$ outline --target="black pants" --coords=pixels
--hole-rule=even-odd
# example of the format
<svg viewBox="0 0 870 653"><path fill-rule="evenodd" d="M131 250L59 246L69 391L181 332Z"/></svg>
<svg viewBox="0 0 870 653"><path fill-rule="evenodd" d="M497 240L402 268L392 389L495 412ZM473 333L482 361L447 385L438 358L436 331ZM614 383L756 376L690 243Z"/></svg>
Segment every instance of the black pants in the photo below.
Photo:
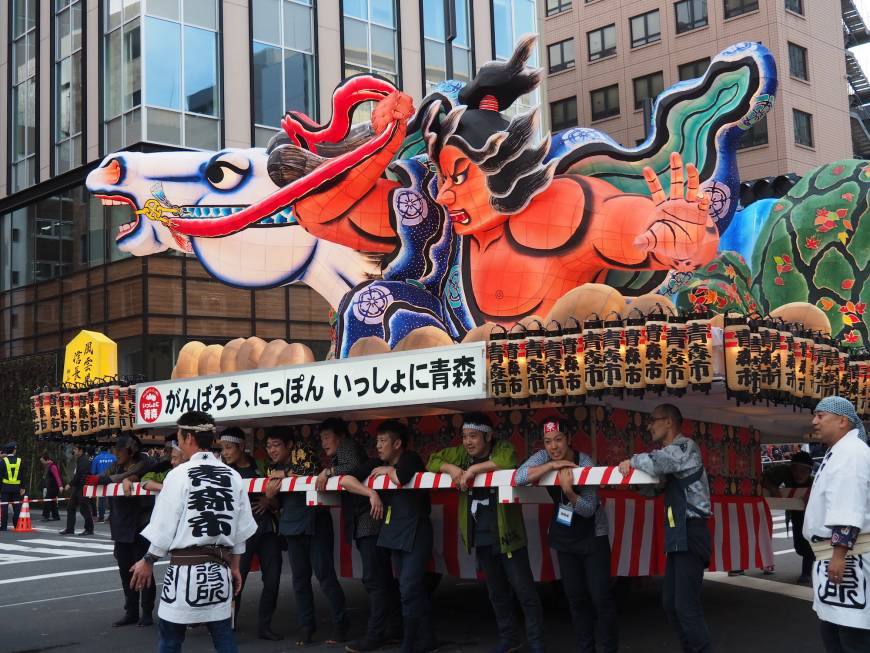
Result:
<svg viewBox="0 0 870 653"><path fill-rule="evenodd" d="M20 501L22 500L18 485L13 489L5 489L0 490L0 500L3 504L0 508L0 530L7 530L8 511L9 507L8 502L18 502L13 505L13 519L12 528L16 527L18 520L21 507Z"/></svg>
<svg viewBox="0 0 870 653"><path fill-rule="evenodd" d="M390 551L377 546L378 534L356 538L355 542L362 561L362 582L369 598L369 613L366 631L367 638L379 641L385 639L388 633L392 635L401 632L401 604L398 586L393 576Z"/></svg>
<svg viewBox="0 0 870 653"><path fill-rule="evenodd" d="M398 576L403 622L403 638L399 653L414 653L425 650L434 641L434 633L431 615L431 604L426 585L426 568L432 555L433 533L431 522L427 518L418 520L412 551L407 551L392 549L391 554Z"/></svg>
<svg viewBox="0 0 870 653"><path fill-rule="evenodd" d="M43 504L43 509L42 514L44 519L49 520L60 520L57 500L59 493L57 487L50 487L46 489L45 501Z"/></svg>
<svg viewBox="0 0 870 653"><path fill-rule="evenodd" d="M844 626L820 620L820 634L826 653L865 653L870 650L870 630Z"/></svg>
<svg viewBox="0 0 870 653"><path fill-rule="evenodd" d="M84 519L84 530L90 532L94 531L94 525L91 506L91 500L82 495L82 489L73 487L71 492L67 508L67 516L66 531L72 531L75 529L76 517L76 512L80 511Z"/></svg>
<svg viewBox="0 0 870 653"><path fill-rule="evenodd" d="M596 653L596 640L604 653L615 653L618 649L616 607L611 588L610 563L610 547L608 537L605 535L584 539L574 552L557 551L561 574L562 586L567 599L580 653ZM596 620L598 629L596 637Z"/></svg>
<svg viewBox="0 0 870 653"><path fill-rule="evenodd" d="M138 534L135 541L131 543L114 542L114 555L117 561L123 589L125 596L125 611L127 615L138 618L141 599L142 614L151 614L155 605L156 593L156 585L152 576L152 581L149 587L141 591L134 591L130 586L131 575L130 568L144 556L149 547L148 541Z"/></svg>
<svg viewBox="0 0 870 653"><path fill-rule="evenodd" d="M282 567L282 550L280 536L276 533L270 532L257 533L246 541L246 550L240 560L240 571L244 586L250 570L252 559L255 554L259 557L259 561L263 586L260 596L258 615L258 627L271 627L271 621L277 605ZM235 598L237 615L241 605L242 591Z"/></svg>
<svg viewBox="0 0 870 653"><path fill-rule="evenodd" d="M313 589L311 579L313 573L330 604L333 623L337 625L346 622L345 596L336 576L334 557L334 535L332 521L328 512L324 511L317 515L314 535L298 535L286 536L297 612L297 624L300 628L314 630L316 626Z"/></svg>
<svg viewBox="0 0 870 653"><path fill-rule="evenodd" d="M802 511L788 511L791 523L794 551L802 558L801 575L811 576L812 568L815 558L811 546L802 533L805 513Z"/></svg>
<svg viewBox="0 0 870 653"><path fill-rule="evenodd" d="M710 635L704 617L701 601L701 591L704 570L709 562L709 534L705 520L697 519L690 519L686 521L689 534L689 551L676 552L667 554L666 568L663 591L663 605L668 619L677 632L684 653L708 653L712 651Z"/></svg>
<svg viewBox="0 0 870 653"><path fill-rule="evenodd" d="M525 619L526 635L533 651L543 650L543 621L541 601L536 589L530 566L527 548L524 547L508 554L502 554L497 546L484 546L476 548L476 556L479 567L483 571L489 596L495 615L501 643L510 645L522 642L519 628L520 620L514 604L514 596L518 600Z"/></svg>

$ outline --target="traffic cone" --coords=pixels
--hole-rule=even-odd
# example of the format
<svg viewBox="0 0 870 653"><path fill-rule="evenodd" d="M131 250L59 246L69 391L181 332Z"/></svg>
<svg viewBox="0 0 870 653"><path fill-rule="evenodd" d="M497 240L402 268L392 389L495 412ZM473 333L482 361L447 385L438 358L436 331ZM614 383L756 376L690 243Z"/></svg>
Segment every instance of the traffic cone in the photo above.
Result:
<svg viewBox="0 0 870 653"><path fill-rule="evenodd" d="M33 532L34 530L32 526L29 505L29 498L25 495L17 524L15 528L15 532Z"/></svg>

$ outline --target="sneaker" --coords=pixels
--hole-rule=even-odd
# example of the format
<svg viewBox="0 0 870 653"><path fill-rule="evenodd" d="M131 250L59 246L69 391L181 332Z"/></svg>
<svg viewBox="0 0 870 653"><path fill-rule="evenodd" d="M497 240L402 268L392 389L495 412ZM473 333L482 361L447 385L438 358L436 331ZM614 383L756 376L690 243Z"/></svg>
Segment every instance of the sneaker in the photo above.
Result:
<svg viewBox="0 0 870 653"><path fill-rule="evenodd" d="M351 643L345 646L345 650L349 653L363 653L376 650L386 645L387 641L374 638L367 635L362 638Z"/></svg>

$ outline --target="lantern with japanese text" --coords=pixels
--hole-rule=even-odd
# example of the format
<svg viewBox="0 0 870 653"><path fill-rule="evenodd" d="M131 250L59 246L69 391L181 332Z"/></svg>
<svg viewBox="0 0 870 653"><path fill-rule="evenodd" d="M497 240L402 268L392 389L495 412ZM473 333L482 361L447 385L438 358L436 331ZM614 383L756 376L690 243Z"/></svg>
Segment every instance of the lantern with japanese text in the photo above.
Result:
<svg viewBox="0 0 870 653"><path fill-rule="evenodd" d="M97 412L97 427L100 432L104 431L108 428L107 419L108 405L109 401L107 384L101 383L97 388L97 398L96 402Z"/></svg>
<svg viewBox="0 0 870 653"><path fill-rule="evenodd" d="M642 312L636 308L632 308L625 322L624 334L625 342L624 353L625 375L625 386L627 394L631 396L643 396L645 388L646 339L645 318Z"/></svg>
<svg viewBox="0 0 870 653"><path fill-rule="evenodd" d="M712 385L713 375L713 343L711 319L712 315L709 310L704 310L692 313L686 323L686 336L688 348L688 377L693 390L709 393Z"/></svg>
<svg viewBox="0 0 870 653"><path fill-rule="evenodd" d="M122 384L121 391L119 409L119 426L121 431L129 432L134 430L136 386L128 383L126 385Z"/></svg>
<svg viewBox="0 0 870 653"><path fill-rule="evenodd" d="M794 362L795 371L794 378L794 386L792 389L792 402L797 406L803 406L806 395L806 379L805 377L807 368L806 359L808 352L808 339L802 324L797 324L792 326L792 330L794 338L793 342Z"/></svg>
<svg viewBox="0 0 870 653"><path fill-rule="evenodd" d="M117 379L112 379L107 387L107 428L111 431L117 431L120 427L119 417L120 407L120 387Z"/></svg>
<svg viewBox="0 0 870 653"><path fill-rule="evenodd" d="M69 423L69 437L76 437L80 434L79 407L79 392L75 389L71 389L69 396L69 407L68 411Z"/></svg>
<svg viewBox="0 0 870 653"><path fill-rule="evenodd" d="M762 345L760 328L763 321L756 313L748 318L748 323L750 331L750 353L751 385L749 393L750 397L753 402L760 398L761 392L762 360Z"/></svg>
<svg viewBox="0 0 870 653"><path fill-rule="evenodd" d="M528 403L528 370L526 356L526 327L517 322L508 333L507 346L508 385L511 404L521 404Z"/></svg>
<svg viewBox="0 0 870 653"><path fill-rule="evenodd" d="M528 385L528 395L530 401L547 401L546 373L545 345L547 336L545 326L537 319L531 321L529 325L537 327L528 329L525 345Z"/></svg>
<svg viewBox="0 0 870 653"><path fill-rule="evenodd" d="M780 402L785 403L791 403L797 387L797 373L796 356L794 344L794 336L789 325L783 324L779 327L780 341L780 377L779 390Z"/></svg>
<svg viewBox="0 0 870 653"><path fill-rule="evenodd" d="M88 402L88 398L89 394L87 388L83 388L78 394L79 406L79 436L86 436L91 434L91 429L90 416Z"/></svg>
<svg viewBox="0 0 870 653"><path fill-rule="evenodd" d="M811 395L816 401L828 395L830 369L830 361L832 348L829 344L828 339L820 330L813 334L814 344L813 377L811 384Z"/></svg>
<svg viewBox="0 0 870 653"><path fill-rule="evenodd" d="M594 397L600 397L606 389L604 381L604 344L603 340L604 330L604 323L596 313L593 318L588 319L584 322L583 329L585 377L587 395Z"/></svg>
<svg viewBox="0 0 870 653"><path fill-rule="evenodd" d="M819 398L814 395L813 383L814 377L814 367L816 363L814 333L805 327L802 336L806 343L804 362L804 372L803 376L804 384L804 406L813 406Z"/></svg>
<svg viewBox="0 0 870 653"><path fill-rule="evenodd" d="M509 399L508 384L508 370L506 344L507 336L507 331L502 325L497 325L492 328L487 345L487 350L489 385L489 392L497 404L507 404Z"/></svg>
<svg viewBox="0 0 870 653"><path fill-rule="evenodd" d="M837 354L837 386L834 394L844 397L848 394L849 353L838 349Z"/></svg>
<svg viewBox="0 0 870 653"><path fill-rule="evenodd" d="M666 385L665 370L666 339L668 327L667 318L662 307L658 306L658 311L652 311L647 315L645 331L646 337L645 384L647 391L652 391L661 394Z"/></svg>
<svg viewBox="0 0 870 653"><path fill-rule="evenodd" d="M686 318L678 314L668 317L668 326L665 341L665 369L666 387L669 394L681 396L685 393L689 383L688 348Z"/></svg>
<svg viewBox="0 0 870 653"><path fill-rule="evenodd" d="M612 312L606 316L603 323L602 342L602 361L603 385L606 391L619 397L623 396L625 385L625 342L624 323L619 313Z"/></svg>
<svg viewBox="0 0 870 653"><path fill-rule="evenodd" d="M545 374L546 393L551 401L564 402L566 397L565 376L565 357L563 349L561 324L552 319L547 326L544 344Z"/></svg>
<svg viewBox="0 0 870 653"><path fill-rule="evenodd" d="M52 391L49 396L49 430L51 435L55 437L60 436L61 432L60 407L60 393L57 391Z"/></svg>
<svg viewBox="0 0 870 653"><path fill-rule="evenodd" d="M40 435L44 436L48 436L51 434L50 423L50 401L51 393L48 387L44 387L38 396L38 417L40 425Z"/></svg>
<svg viewBox="0 0 870 653"><path fill-rule="evenodd" d="M569 403L582 403L585 399L587 392L585 374L585 344L580 323L574 318L569 316L568 320L572 321L575 325L563 327L562 341L564 356L564 368L566 397Z"/></svg>
<svg viewBox="0 0 870 653"><path fill-rule="evenodd" d="M739 401L750 401L753 381L752 358L750 348L750 328L745 316L729 313L724 316L724 352L726 372L726 385L728 396L735 397Z"/></svg>
<svg viewBox="0 0 870 653"><path fill-rule="evenodd" d="M775 319L767 318L762 320L758 327L758 332L760 340L759 369L759 375L760 397L770 401L779 401L780 362L781 358L779 345L780 333Z"/></svg>
<svg viewBox="0 0 870 653"><path fill-rule="evenodd" d="M70 424L71 398L69 390L65 388L59 393L58 403L60 426L60 435L67 438L71 433Z"/></svg>
<svg viewBox="0 0 870 653"><path fill-rule="evenodd" d="M38 438L43 435L39 412L39 405L41 398L38 389L36 394L30 396L30 404L33 429L34 435Z"/></svg>
<svg viewBox="0 0 870 653"><path fill-rule="evenodd" d="M857 399L855 403L856 409L859 415L866 417L870 412L870 358L865 351L859 362L859 376L857 386Z"/></svg>

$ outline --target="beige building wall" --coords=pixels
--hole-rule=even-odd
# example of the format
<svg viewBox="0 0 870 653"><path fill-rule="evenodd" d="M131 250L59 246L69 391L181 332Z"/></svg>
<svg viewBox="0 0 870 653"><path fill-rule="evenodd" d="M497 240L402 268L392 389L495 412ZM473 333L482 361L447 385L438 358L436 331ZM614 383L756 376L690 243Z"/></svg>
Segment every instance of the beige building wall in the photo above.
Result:
<svg viewBox="0 0 870 653"><path fill-rule="evenodd" d="M575 68L547 76L547 102L577 96L579 124L592 126L608 133L622 144L632 146L644 136L642 110L634 110L633 79L662 70L665 88L677 82L679 65L714 55L738 41L759 41L771 50L776 60L780 83L774 108L768 117L768 144L741 150L738 159L741 178L749 179L792 172L802 174L816 165L852 156L844 50L839 4L804 0L805 16L785 11L784 0L760 0L758 10L724 20L724 0L707 0L708 22L706 26L681 34L676 34L676 18L673 0L594 0L590 2L575 0L568 11L541 19L543 46L574 37ZM661 41L631 49L630 17L660 9ZM617 52L613 56L589 63L586 33L612 23L616 24ZM620 115L592 122L590 91L619 83ZM792 108L813 114L814 148L794 144ZM789 76L788 41L808 49L809 83Z"/></svg>

